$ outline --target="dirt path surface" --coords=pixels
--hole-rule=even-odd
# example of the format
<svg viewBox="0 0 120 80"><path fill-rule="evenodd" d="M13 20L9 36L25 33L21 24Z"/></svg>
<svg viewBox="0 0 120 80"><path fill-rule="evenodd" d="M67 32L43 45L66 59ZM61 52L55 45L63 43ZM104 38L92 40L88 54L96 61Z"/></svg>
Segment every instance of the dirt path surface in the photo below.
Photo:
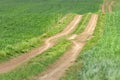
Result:
<svg viewBox="0 0 120 80"><path fill-rule="evenodd" d="M110 12L108 13L112 12L112 7L114 3L114 1L108 2L109 1L105 1L102 5L102 13L105 14L108 12ZM106 9L107 9L107 10L106 11Z"/></svg>
<svg viewBox="0 0 120 80"><path fill-rule="evenodd" d="M42 44L44 45L40 47L35 49L28 53L22 55L16 58L10 60L10 61L0 64L0 73L4 73L9 71L13 69L24 62L42 53L48 49L55 45L55 40L59 39L59 38L67 35L71 33L77 26L80 21L81 21L82 17L81 15L78 15L74 17L74 18L68 26L60 33L56 34L56 35L49 38L45 40L45 44Z"/></svg>
<svg viewBox="0 0 120 80"><path fill-rule="evenodd" d="M97 14L93 14L91 17L91 18L87 26L81 35L79 35L75 37L74 36L75 40L72 40L73 44L71 47L71 49L64 53L64 55L57 60L54 64L50 65L46 71L41 74L40 75L38 79L39 80L59 80L62 75L64 75L65 72L68 68L69 67L74 63L78 55L84 46L87 40L91 37L92 37L94 31L97 23L98 17L98 15Z"/></svg>
<svg viewBox="0 0 120 80"><path fill-rule="evenodd" d="M114 1L110 1L112 2L110 3L108 9L110 14L111 11L112 13L112 7L114 3Z"/></svg>
<svg viewBox="0 0 120 80"><path fill-rule="evenodd" d="M102 13L105 14L106 13L105 10L105 4L103 2L102 7Z"/></svg>

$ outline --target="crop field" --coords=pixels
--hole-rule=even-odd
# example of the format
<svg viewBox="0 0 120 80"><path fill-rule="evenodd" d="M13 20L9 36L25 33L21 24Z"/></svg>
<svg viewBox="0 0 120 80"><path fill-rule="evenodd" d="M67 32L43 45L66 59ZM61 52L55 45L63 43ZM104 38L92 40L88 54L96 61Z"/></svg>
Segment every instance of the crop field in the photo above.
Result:
<svg viewBox="0 0 120 80"><path fill-rule="evenodd" d="M76 34L80 34L85 28L86 27L90 17L91 17L91 13L88 13L84 15L82 21L78 24L78 28L72 33Z"/></svg>
<svg viewBox="0 0 120 80"><path fill-rule="evenodd" d="M96 38L99 34L98 32L99 28L96 28L95 35L96 35L93 39L88 42L86 46L82 52L79 56L75 64L75 65L72 66L66 74L61 80L120 80L120 53L120 34L120 26L119 28L120 20L120 10L117 8L120 8L118 4L120 4L118 0L118 2L114 7L114 9L115 11L111 13L108 13L100 19L98 23L100 27L101 22L103 27L104 25L104 28L99 31L105 30L100 34L102 34L99 40L99 37ZM104 23L106 24L103 24ZM94 42L95 41L97 42Z"/></svg>
<svg viewBox="0 0 120 80"><path fill-rule="evenodd" d="M0 79L3 80L23 80L21 79L30 80L34 80L35 78L31 76L37 75L46 69L49 64L51 64L57 59L68 49L69 49L69 47L71 44L71 42L66 40L66 39L63 38L59 40L57 45L52 48L51 48L45 52L43 54L36 57L25 63L14 70L8 73L1 75L0 74ZM31 71L32 69L32 73Z"/></svg>
<svg viewBox="0 0 120 80"><path fill-rule="evenodd" d="M98 8L100 7L100 3L102 3L102 1L100 0L92 0L90 3L89 0L49 0L0 0L0 40L0 62L7 60L10 58L14 57L12 56L17 56L34 48L34 47L39 46L42 42L43 35L44 35L48 32L47 36L49 36L54 35L54 34L59 32L71 21L73 17L69 17L73 14L79 13L77 14L83 14L89 12L97 12ZM68 18L64 20L61 24L62 27L56 27L58 23L57 22L64 16L68 14L71 14ZM92 3L92 1L96 3L97 4ZM42 39L41 37L42 35ZM45 35L44 37L46 37ZM56 33L53 33L54 32Z"/></svg>
<svg viewBox="0 0 120 80"><path fill-rule="evenodd" d="M120 80L120 22L120 0L0 0L0 80Z"/></svg>

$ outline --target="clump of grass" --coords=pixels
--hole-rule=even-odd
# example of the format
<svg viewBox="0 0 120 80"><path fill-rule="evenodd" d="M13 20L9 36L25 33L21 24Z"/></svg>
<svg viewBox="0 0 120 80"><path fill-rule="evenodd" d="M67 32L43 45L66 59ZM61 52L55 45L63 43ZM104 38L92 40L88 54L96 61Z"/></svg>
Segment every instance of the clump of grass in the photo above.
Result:
<svg viewBox="0 0 120 80"><path fill-rule="evenodd" d="M25 63L14 70L10 72L4 74L0 74L0 80L30 80L28 79L33 80L32 77L33 76L39 74L43 71L48 67L48 65L52 64L56 60L61 56L62 56L67 49L68 49L71 44L71 42L66 40L66 39L63 38L59 40L56 46L55 46L44 52L40 55L39 55L36 57Z"/></svg>

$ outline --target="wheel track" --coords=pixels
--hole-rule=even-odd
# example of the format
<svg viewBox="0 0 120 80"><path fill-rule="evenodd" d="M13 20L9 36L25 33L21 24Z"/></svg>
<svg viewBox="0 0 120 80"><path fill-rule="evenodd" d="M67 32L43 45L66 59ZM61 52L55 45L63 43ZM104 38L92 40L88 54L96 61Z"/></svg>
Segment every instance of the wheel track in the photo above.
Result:
<svg viewBox="0 0 120 80"><path fill-rule="evenodd" d="M71 33L77 26L80 21L81 21L82 17L81 15L76 15L69 25L60 33L56 34L56 35L49 38L45 40L45 44L44 42L43 46L40 47L35 49L28 53L26 53L16 58L12 59L11 60L4 63L1 63L0 66L0 73L5 73L9 71L10 71L18 66L26 61L27 61L32 58L40 54L41 54L48 49L54 46L55 45L55 41L61 37L65 36Z"/></svg>
<svg viewBox="0 0 120 80"><path fill-rule="evenodd" d="M64 53L64 55L57 60L54 64L50 65L48 69L44 72L41 74L40 75L37 79L40 80L57 80L61 78L59 77L63 77L62 76L68 68L69 67L74 63L78 55L86 43L86 42L90 36L91 38L93 34L97 23L98 17L98 15L97 14L93 14L91 17L91 18L87 26L81 35L75 37L75 40L72 40L73 46L72 44L71 49Z"/></svg>
<svg viewBox="0 0 120 80"><path fill-rule="evenodd" d="M112 2L107 3L109 2L104 2L101 7L102 9L102 13L104 14L108 13L107 12L105 9L107 5L108 12L111 13L112 11L112 7L114 3L114 1L110 1Z"/></svg>

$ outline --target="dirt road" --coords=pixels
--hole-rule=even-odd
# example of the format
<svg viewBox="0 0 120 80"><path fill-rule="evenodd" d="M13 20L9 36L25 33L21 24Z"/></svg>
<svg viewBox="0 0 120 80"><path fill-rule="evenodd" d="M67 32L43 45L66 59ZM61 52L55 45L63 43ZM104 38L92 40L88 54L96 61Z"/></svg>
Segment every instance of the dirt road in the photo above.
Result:
<svg viewBox="0 0 120 80"><path fill-rule="evenodd" d="M97 23L98 17L98 15L97 14L93 14L91 17L91 18L87 26L81 35L79 35L73 38L77 38L71 42L73 42L73 46L72 44L71 49L64 53L64 55L57 60L54 64L50 65L46 71L41 74L40 75L38 79L39 80L59 80L68 68L69 67L73 64L77 57L80 52L84 46L86 42L88 39L88 38L92 37L94 31Z"/></svg>
<svg viewBox="0 0 120 80"><path fill-rule="evenodd" d="M114 1L108 2L109 1L105 1L102 5L102 13L105 14L108 12L110 12L108 13L112 12L112 7L114 3ZM106 9L107 9L107 10L106 11Z"/></svg>
<svg viewBox="0 0 120 80"><path fill-rule="evenodd" d="M75 16L75 17L69 25L60 33L56 34L56 35L49 38L45 40L45 44L42 44L44 45L40 47L35 49L28 53L22 55L16 58L10 60L10 61L0 64L0 73L4 73L9 71L13 69L21 64L26 61L42 53L48 49L55 45L55 41L61 37L62 37L71 33L77 26L80 21L81 21L82 17L81 15L79 15Z"/></svg>
<svg viewBox="0 0 120 80"><path fill-rule="evenodd" d="M112 7L114 3L114 1L110 1L112 2L110 3L108 9L110 14L111 11L112 13Z"/></svg>
<svg viewBox="0 0 120 80"><path fill-rule="evenodd" d="M103 2L102 7L102 13L105 14L106 13L105 10L105 4Z"/></svg>

